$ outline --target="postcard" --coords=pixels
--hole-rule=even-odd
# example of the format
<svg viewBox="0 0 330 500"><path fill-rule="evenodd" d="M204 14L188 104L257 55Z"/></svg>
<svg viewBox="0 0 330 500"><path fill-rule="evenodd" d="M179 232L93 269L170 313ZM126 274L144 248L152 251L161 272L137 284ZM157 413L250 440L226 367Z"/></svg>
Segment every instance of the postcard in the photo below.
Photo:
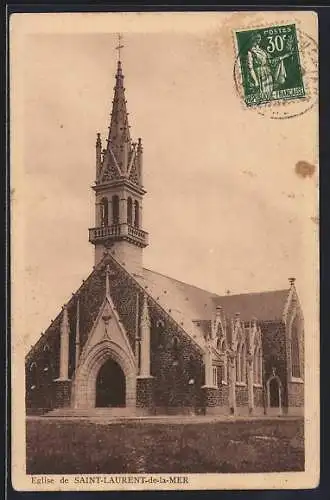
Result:
<svg viewBox="0 0 330 500"><path fill-rule="evenodd" d="M314 488L319 482L319 413L318 112L318 15L310 11L226 12L200 13L99 13L13 14L10 19L10 83L11 267L12 485L19 491L61 491L277 489Z"/></svg>

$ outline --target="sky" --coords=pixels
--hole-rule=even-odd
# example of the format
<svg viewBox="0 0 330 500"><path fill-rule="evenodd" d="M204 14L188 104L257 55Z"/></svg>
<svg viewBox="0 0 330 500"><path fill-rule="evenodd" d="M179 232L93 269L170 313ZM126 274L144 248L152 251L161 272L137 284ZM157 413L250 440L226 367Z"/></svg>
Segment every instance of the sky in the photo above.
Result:
<svg viewBox="0 0 330 500"><path fill-rule="evenodd" d="M229 13L199 23L198 30L193 21L141 25L134 30L126 22L122 60L132 138L142 137L144 149L144 182L147 192L143 204L143 228L149 232L149 246L144 251L144 266L181 280L220 294L288 288L288 277L295 276L303 304L308 302L307 287L315 274L316 258L317 176L303 178L296 174L295 165L302 160L317 165L318 154L317 133L318 116L316 107L298 117L276 120L245 107L235 86L233 75L235 56L232 29L243 24L244 16L239 19ZM94 248L88 241L88 228L94 226L94 193L91 188L95 174L95 144L97 131L105 141L110 115L116 65L117 26L112 22L100 26L90 18L84 25L54 23L46 30L47 22L39 18L26 33L19 24L13 26L12 92L12 192L13 306L19 338L28 350L91 271L94 263ZM301 26L315 33L316 28L299 13Z"/></svg>

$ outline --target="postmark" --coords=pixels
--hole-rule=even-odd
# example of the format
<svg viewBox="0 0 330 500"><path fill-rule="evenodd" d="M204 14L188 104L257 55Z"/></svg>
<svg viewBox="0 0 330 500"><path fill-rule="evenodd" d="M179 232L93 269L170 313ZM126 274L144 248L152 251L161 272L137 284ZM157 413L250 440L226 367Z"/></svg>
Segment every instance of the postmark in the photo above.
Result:
<svg viewBox="0 0 330 500"><path fill-rule="evenodd" d="M295 117L305 113L316 105L318 100L318 49L317 42L309 35L301 30L294 24L281 24L283 25L236 30L234 34L235 39L236 57L234 65L234 78L236 90L245 107L257 111L260 115L275 119L282 119Z"/></svg>

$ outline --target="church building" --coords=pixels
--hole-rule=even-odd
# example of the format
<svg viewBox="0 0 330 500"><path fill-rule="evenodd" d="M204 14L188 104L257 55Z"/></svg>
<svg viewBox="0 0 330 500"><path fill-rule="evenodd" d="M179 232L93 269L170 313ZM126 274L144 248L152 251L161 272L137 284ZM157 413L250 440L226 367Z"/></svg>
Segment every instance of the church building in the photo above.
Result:
<svg viewBox="0 0 330 500"><path fill-rule="evenodd" d="M26 414L91 415L99 413L113 415L199 414L256 415L304 414L304 334L303 317L293 277L289 279L289 285L281 290L221 296L143 267L143 250L148 244L149 236L143 225L143 200L146 193L143 183L143 150L141 138L134 142L131 137L126 104L122 64L118 60L109 134L103 149L100 134L96 138L95 227L89 229L89 241L95 247L95 265L91 273L63 307L27 355L25 362Z"/></svg>

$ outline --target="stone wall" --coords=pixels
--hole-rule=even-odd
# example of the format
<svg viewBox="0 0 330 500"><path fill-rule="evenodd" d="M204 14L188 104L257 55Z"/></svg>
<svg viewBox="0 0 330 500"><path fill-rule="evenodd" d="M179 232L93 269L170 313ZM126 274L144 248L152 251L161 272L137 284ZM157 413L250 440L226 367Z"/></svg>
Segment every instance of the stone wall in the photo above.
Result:
<svg viewBox="0 0 330 500"><path fill-rule="evenodd" d="M227 407L227 409L229 405L229 401L228 399L229 395L229 391L228 384L227 385L223 384L224 385L219 386L218 393L218 405L223 407Z"/></svg>
<svg viewBox="0 0 330 500"><path fill-rule="evenodd" d="M303 407L304 405L304 385L303 383L293 382L289 382L288 385L288 406L291 407Z"/></svg>
<svg viewBox="0 0 330 500"><path fill-rule="evenodd" d="M248 390L246 384L245 386L241 386L236 384L235 390L236 392L236 403L237 407L244 406L248 407Z"/></svg>
<svg viewBox="0 0 330 500"><path fill-rule="evenodd" d="M59 381L54 381L53 384L54 388L52 392L53 392L55 396L54 407L57 408L66 408L70 407L71 393L71 380L65 381L57 380Z"/></svg>
<svg viewBox="0 0 330 500"><path fill-rule="evenodd" d="M152 413L155 407L154 402L154 380L151 376L147 378L137 378L136 397L136 406L139 408L144 408L150 410Z"/></svg>
<svg viewBox="0 0 330 500"><path fill-rule="evenodd" d="M134 245L126 241L119 241L114 244L111 250L113 251L115 257L129 272L134 273L141 274L142 270L142 248Z"/></svg>
<svg viewBox="0 0 330 500"><path fill-rule="evenodd" d="M254 399L254 407L262 407L262 409L265 405L265 398L264 391L262 387L255 387L255 385L253 389Z"/></svg>
<svg viewBox="0 0 330 500"><path fill-rule="evenodd" d="M175 322L165 315L157 305L151 303L149 307L149 311L151 323L151 373L154 377L154 385L155 405L158 407L200 407L202 403L201 387L204 382L204 370L201 351L190 338L177 326Z"/></svg>
<svg viewBox="0 0 330 500"><path fill-rule="evenodd" d="M34 413L38 408L41 412L50 410L56 407L56 401L53 380L59 377L59 372L60 339L59 328L61 318L60 314L51 325L45 334L41 336L38 341L32 349L26 359L25 368L25 401L27 413Z"/></svg>

